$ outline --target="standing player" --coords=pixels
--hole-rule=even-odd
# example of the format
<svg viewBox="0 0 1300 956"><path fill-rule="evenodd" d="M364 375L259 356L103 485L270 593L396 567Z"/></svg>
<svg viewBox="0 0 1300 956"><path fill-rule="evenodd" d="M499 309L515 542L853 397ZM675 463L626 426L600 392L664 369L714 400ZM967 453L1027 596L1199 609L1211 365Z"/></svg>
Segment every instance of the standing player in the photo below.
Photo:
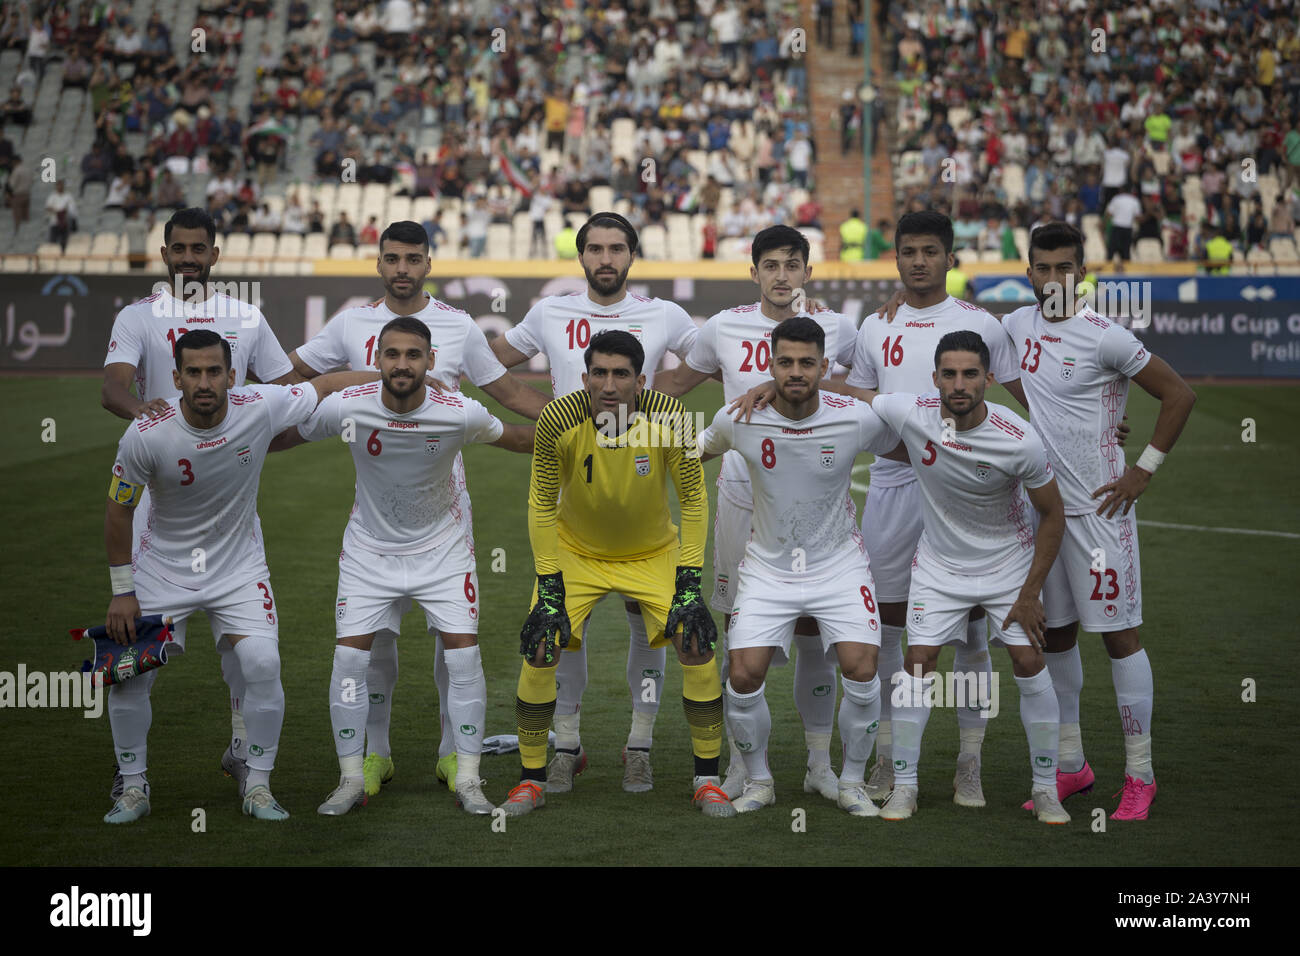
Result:
<svg viewBox="0 0 1300 956"><path fill-rule="evenodd" d="M262 382L282 385L300 381L259 307L215 291L210 282L211 269L219 259L214 220L202 209L195 207L176 211L164 227L164 245L160 251L168 272L169 287L123 308L115 318L105 359L101 400L103 407L126 420L160 415L179 394L172 376L176 341L192 328L211 329L230 344L236 386L243 386L249 373ZM221 646L222 674L230 690L232 740L221 760L222 768L242 788L246 771L247 739L242 711L244 689L241 669L231 647ZM137 506L132 548L133 554L148 543L148 489ZM115 772L112 797L122 796L121 770Z"/></svg>
<svg viewBox="0 0 1300 956"><path fill-rule="evenodd" d="M1030 241L1028 274L1039 304L1018 309L1002 319L1005 333L1021 357L1021 379L1036 427L1059 476L1066 517L1061 553L1042 591L1047 623L1045 657L1061 706L1061 764L1057 782L1060 799L1092 789L1095 777L1083 754L1078 705L1084 675L1076 642L1078 626L1101 635L1109 657L1126 749L1125 779L1115 820L1145 820L1156 791L1151 760L1152 668L1137 631L1142 621L1140 566L1134 504L1183 430L1197 396L1165 361L1150 354L1131 332L1086 307L1076 309L1075 290L1085 274L1082 234L1066 223L1052 222L1033 230ZM1152 440L1134 466L1125 469L1123 453L1114 440L1114 430L1125 408L1130 379L1161 402Z"/></svg>
<svg viewBox="0 0 1300 956"><path fill-rule="evenodd" d="M764 696L764 678L777 650L787 657L797 619L803 614L817 620L821 658L827 660L833 646L841 668L844 696L838 716L845 760L836 795L839 806L855 816L876 816L879 810L866 795L864 775L877 730L881 686L876 671L880 630L871 575L850 492L852 469L859 452L888 453L900 447L897 438L863 402L835 395L820 395L818 385L829 369L823 327L811 317L801 316L784 320L771 330L772 372L777 391L774 401L745 424L736 423L724 407L698 441L707 457L734 449L746 464L753 489L753 529L742 561L729 634L728 725L734 748L743 754L748 780L734 804L739 813L758 810L775 802L774 784L766 756L772 720ZM812 655L804 643L799 655Z"/></svg>
<svg viewBox="0 0 1300 956"><path fill-rule="evenodd" d="M357 502L345 531L336 604L336 644L330 690L331 721L341 770L340 785L317 810L324 815L342 815L365 800L363 731L368 711L368 664L377 630L398 631L405 603L414 599L424 608L429 632L442 635L449 688L440 702L453 730L458 761L454 787L458 803L469 813L490 814L493 807L483 795L478 770L487 688L478 647L477 578L473 554L452 512L459 487L448 480L464 443L484 442L524 453L532 452L532 426L504 425L475 400L452 393L441 394L424 382L434 361L429 328L414 317L398 317L385 324L374 347L382 382L354 387L325 399L309 421L290 433L282 447L339 435L347 436L357 476Z"/></svg>
<svg viewBox="0 0 1300 956"><path fill-rule="evenodd" d="M690 418L678 400L644 388L644 350L632 334L616 329L595 335L585 353L584 389L551 401L538 421L529 495L529 528L538 579L533 606L521 633L522 664L516 703L522 766L521 780L502 807L508 815L521 815L543 805L547 740L557 700L556 649L584 643L582 627L595 604L611 591L635 600L644 615L652 648L673 643L683 669L683 703L690 728L694 758L694 804L710 817L734 816L736 811L721 789L718 768L723 720L721 686L712 652L717 630L700 594L701 567L708 520L707 494ZM682 526L680 542L668 508L667 481L676 487Z"/></svg>
<svg viewBox="0 0 1300 956"><path fill-rule="evenodd" d="M1070 819L1058 800L1056 782L1059 723L1056 696L1041 653L1045 620L1039 594L1060 544L1064 523L1063 505L1043 444L1030 425L1007 408L983 400L991 380L988 349L978 334L962 331L945 334L936 349L933 378L938 394L868 393L874 412L901 436L917 472L925 525L913 561L910 589L906 669L891 678L904 703L894 707L893 790L880 811L881 818L902 821L917 810L919 757L934 677L921 677L933 671L942 645L960 637L973 606L988 611L994 638L1007 646L1020 694L1021 718L1029 741L1032 775L1031 801L1038 820L1061 825ZM1035 535L1027 514L1021 485L1041 519Z"/></svg>
<svg viewBox="0 0 1300 956"><path fill-rule="evenodd" d="M481 329L467 313L427 295L422 288L431 267L427 236L420 225L409 220L391 223L380 237L377 270L385 288L385 297L370 304L341 310L317 335L288 356L297 372L305 379L349 365L354 369L371 369L377 364L377 344L382 328L395 317L412 316L424 323L431 333L436 362L431 373L449 389L458 390L463 375L508 409L535 420L548 398L509 373L494 356ZM389 738L392 700L398 674L397 629L380 628L371 646L367 685L371 693L366 733L365 785L367 794L374 795L395 773ZM454 722L449 722L446 704L450 688L442 634L435 637L435 681L438 689L441 733L437 774L454 791L457 772ZM474 553L471 506L461 454L457 449L448 481L455 492L449 511L459 526L471 557Z"/></svg>
<svg viewBox="0 0 1300 956"><path fill-rule="evenodd" d="M311 385L235 387L229 340L209 329L186 331L177 341L174 386L182 394L155 417L130 424L120 442L105 517L105 535L113 592L106 623L109 636L122 645L135 638L134 621L144 614L162 613L173 618L177 652L184 652L186 619L198 609L207 613L218 649L236 660L245 688L242 706L248 733L247 773L242 792L244 814L278 821L289 817L268 789L284 714L278 645L278 624L256 509L259 479L269 444L278 432L307 420L322 396L374 377L363 373L341 373L321 378ZM104 819L109 823L128 823L150 813L146 741L152 720L150 694L156 671L111 687L108 707L118 765L123 768L124 792ZM151 492L148 534L132 560L132 514L147 484Z"/></svg>
<svg viewBox="0 0 1300 956"><path fill-rule="evenodd" d="M734 401L753 386L772 382L773 330L780 322L805 312L804 287L811 278L808 241L799 231L779 224L760 231L753 239L751 277L760 289L760 302L723 310L706 321L682 365L663 377L661 389L678 397L720 371L726 402ZM829 751L835 715L834 664L828 659L814 619L804 618L796 625L794 641L799 649L795 667L794 696L804 727L809 762L803 789L838 801L840 784L831 768ZM728 629L738 583L738 567L749 539L754 507L749 472L740 453L733 450L725 455L719 477L714 533L714 586L710 606L724 615L724 630ZM824 333L824 353L840 365L852 363L857 331L849 317L823 309L811 316ZM733 743L723 789L734 801L745 785L745 765ZM722 679L726 681L730 655L723 659Z"/></svg>
<svg viewBox="0 0 1300 956"><path fill-rule="evenodd" d="M584 352L597 333L621 329L636 338L644 350L646 387L653 385L655 372L667 351L685 358L699 331L684 309L670 301L629 294L625 284L638 247L637 233L625 218L603 211L592 216L577 233L577 248L588 285L586 294L553 295L539 300L516 326L491 342L494 352L506 367L513 367L542 352L550 364L553 394L556 398L584 388ZM625 750L624 790L641 793L653 788L649 756L666 663L664 648L651 648L640 611L633 600L624 601L631 635L626 675L633 706L632 723ZM547 774L548 792L571 791L574 777L587 766L587 757L581 745L579 708L587 680L585 646L563 656L557 674L559 691L555 714L556 754ZM650 702L643 691L644 679L653 680Z"/></svg>

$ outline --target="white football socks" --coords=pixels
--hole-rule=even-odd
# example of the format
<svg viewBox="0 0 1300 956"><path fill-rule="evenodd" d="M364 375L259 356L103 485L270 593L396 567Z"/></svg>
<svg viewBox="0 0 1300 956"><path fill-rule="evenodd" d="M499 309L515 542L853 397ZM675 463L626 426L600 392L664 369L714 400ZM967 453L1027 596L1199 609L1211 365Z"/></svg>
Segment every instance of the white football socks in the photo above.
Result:
<svg viewBox="0 0 1300 956"><path fill-rule="evenodd" d="M356 779L362 776L365 742L362 732L367 717L368 699L368 664L373 652L336 643L329 689L330 715L334 744L343 776Z"/></svg>
<svg viewBox="0 0 1300 956"><path fill-rule="evenodd" d="M237 759L247 759L247 733L242 711L243 700L246 690L241 668L237 656L227 642L221 640L218 644L223 679L230 690L231 726L231 751Z"/></svg>
<svg viewBox="0 0 1300 956"><path fill-rule="evenodd" d="M934 677L917 678L903 670L894 676L891 702L892 714L893 749L892 760L895 786L903 785L918 786L917 770L923 734L930 715L931 707L927 705L927 695L934 682Z"/></svg>
<svg viewBox="0 0 1300 956"><path fill-rule="evenodd" d="M284 717L285 697L280 678L280 660L277 640L265 637L249 636L235 645L246 686L243 710L248 733L248 775L245 781L245 792L259 785L269 785L269 775L274 767Z"/></svg>
<svg viewBox="0 0 1300 956"><path fill-rule="evenodd" d="M865 769L873 748L878 727L881 695L881 683L877 675L868 682L857 682L841 676L841 682L844 692L839 709L838 722L844 753L843 768L839 778L841 785L864 783Z"/></svg>
<svg viewBox="0 0 1300 956"><path fill-rule="evenodd" d="M1112 673L1125 741L1126 757L1126 774L1149 784L1154 781L1151 757L1151 744L1150 739L1154 690L1152 669L1145 649L1139 649L1137 653L1121 659L1111 659Z"/></svg>
<svg viewBox="0 0 1300 956"><path fill-rule="evenodd" d="M984 617L968 623L966 642L956 644L954 659L955 686L961 686L966 697L965 706L956 706L959 735L959 754L980 755L988 720L982 713L987 713L992 686L992 664L988 649L988 618Z"/></svg>
<svg viewBox="0 0 1300 956"><path fill-rule="evenodd" d="M1080 697L1084 679L1080 654L1077 643L1067 651L1043 654L1057 696L1060 714L1060 742L1059 759L1060 771L1067 773L1074 773L1082 770L1085 760L1081 739L1079 712Z"/></svg>
<svg viewBox="0 0 1300 956"><path fill-rule="evenodd" d="M575 652L562 651L556 668L557 700L553 724L556 735L556 750L577 750L580 746L580 705L588 680L586 645L585 639L580 649Z"/></svg>
<svg viewBox="0 0 1300 956"><path fill-rule="evenodd" d="M486 682L481 663L481 649L477 646L449 649L445 651L446 664L449 677L449 691L447 701L447 714L453 730L457 762L457 782L478 783L478 767L482 744L482 729L486 715Z"/></svg>
<svg viewBox="0 0 1300 956"><path fill-rule="evenodd" d="M904 660L902 645L902 635L905 628L881 624L881 644L878 659L877 674L882 675L890 684L882 689L881 699L880 722L876 743L877 760L889 766L892 760L891 693L893 689L892 677L903 670Z"/></svg>
<svg viewBox="0 0 1300 956"><path fill-rule="evenodd" d="M650 649L644 620L641 614L627 611L626 615L630 631L630 637L626 675L632 702L632 723L626 746L630 748L648 749L652 746L654 725L662 698L666 658L666 648Z"/></svg>
<svg viewBox="0 0 1300 956"><path fill-rule="evenodd" d="M1055 794L1059 737L1059 709L1050 673L1045 668L1031 677L1014 677L1020 692L1020 714L1029 744L1034 789L1049 787Z"/></svg>
<svg viewBox="0 0 1300 956"><path fill-rule="evenodd" d="M771 783L773 779L767 762L767 749L771 728L770 712L764 696L765 684L751 694L738 694L728 681L725 690L730 703L728 724L745 765L748 779L758 782Z"/></svg>
<svg viewBox="0 0 1300 956"><path fill-rule="evenodd" d="M830 765L829 745L835 722L835 681L836 673L835 664L827 659L820 635L806 635L795 633L793 640L796 650L794 685L794 697L797 710L804 726L809 769Z"/></svg>
<svg viewBox="0 0 1300 956"><path fill-rule="evenodd" d="M116 761L127 786L133 785L126 782L129 777L143 776L147 769L147 738L152 720L150 693L157 675L156 669L121 683L110 685L108 689L108 711Z"/></svg>
<svg viewBox="0 0 1300 956"><path fill-rule="evenodd" d="M397 636L394 632L381 630L375 634L370 651L366 679L369 697L364 744L367 751L385 757L391 757L390 731L392 700L398 676L398 661ZM435 654L435 679L438 687L440 712L446 708L445 669L441 659L442 644L438 639ZM442 745L440 740L439 756L443 756ZM448 738L444 731L443 742Z"/></svg>

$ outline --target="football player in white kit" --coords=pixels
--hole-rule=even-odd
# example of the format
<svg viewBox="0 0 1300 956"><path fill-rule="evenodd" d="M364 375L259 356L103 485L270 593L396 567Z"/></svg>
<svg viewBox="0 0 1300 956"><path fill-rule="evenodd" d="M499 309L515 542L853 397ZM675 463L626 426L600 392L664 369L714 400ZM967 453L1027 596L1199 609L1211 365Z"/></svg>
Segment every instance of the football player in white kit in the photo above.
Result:
<svg viewBox="0 0 1300 956"><path fill-rule="evenodd" d="M922 393L931 389L934 351L940 339L950 331L973 330L990 346L992 376L1024 405L1015 352L1007 344L997 319L979 306L948 296L945 277L954 264L952 222L935 211L904 214L896 228L897 266L905 292L901 303L895 296L896 316L868 314L858 331L851 369L842 386L828 382L823 388L866 399L869 391ZM862 517L862 530L876 583L882 626L880 669L889 675L902 668L902 640L913 557L923 528L920 495L912 465L878 458L871 466L871 478ZM989 706L978 694L958 709L959 751L954 782L954 803L970 807L984 807L981 777L981 753ZM987 646L987 622L982 608L976 608L965 632L955 638L954 670L966 686L992 687L992 665ZM874 800L886 797L893 785L891 699L885 694L876 746L877 760L868 779L868 793ZM754 392L757 408L763 397Z"/></svg>
<svg viewBox="0 0 1300 956"><path fill-rule="evenodd" d="M760 289L760 301L721 311L707 320L681 366L661 378L661 389L677 397L721 372L726 402L739 398L752 386L772 382L773 331L777 324L796 315L808 314L803 288L811 278L808 241L798 230L779 224L760 231L753 239L751 277ZM830 765L830 743L835 719L834 664L825 654L815 620L804 617L796 627L794 641L799 650L794 677L795 703L804 725L808 757L804 789L834 801L839 800L839 782ZM718 495L714 529L714 585L710 606L724 615L724 630L728 629L738 583L738 567L750 535L753 505L749 473L742 456L734 451L725 455L718 480ZM852 363L857 330L848 316L821 309L811 316L824 332L824 352L832 368ZM745 763L733 744L730 763L722 788L732 800L738 798L745 785ZM729 655L723 655L722 679L728 679Z"/></svg>
<svg viewBox="0 0 1300 956"><path fill-rule="evenodd" d="M410 220L390 223L380 237L377 271L385 287L386 296L370 304L344 309L334 316L317 335L289 355L295 369L305 380L337 368L369 369L376 366L378 336L387 322L398 316L415 316L429 328L436 360L431 375L449 389L459 390L462 375L508 409L535 420L548 398L508 373L495 357L481 329L468 314L425 293L423 286L431 267L427 237L421 225ZM375 795L395 774L389 734L393 696L398 676L397 629L379 628L371 647L367 683L371 697L366 728L364 777L367 795ZM449 675L442 636L435 636L435 682L438 689L441 733L436 774L454 793L457 770L454 722L448 716ZM449 510L459 524L470 554L474 554L471 503L461 454L457 450L448 480L457 492Z"/></svg>
<svg viewBox="0 0 1300 956"><path fill-rule="evenodd" d="M520 323L492 341L492 348L505 367L515 367L542 352L549 362L554 396L559 397L583 389L584 353L594 335L605 330L624 330L637 337L644 349L645 388L653 387L656 370L669 350L684 359L694 342L699 330L684 309L670 301L633 295L626 290L626 280L637 250L637 234L627 220L612 212L594 214L576 234L577 248L588 285L587 293L547 296L533 305ZM623 787L628 792L646 792L654 786L649 755L653 740L653 729L662 695L666 657L664 648L651 648L638 603L624 601L631 636L626 674L633 707L631 728L624 752L625 769ZM574 776L587 767L587 756L581 745L579 709L587 681L586 641L576 652L562 654L557 673L557 701L554 717L557 751L547 770L547 792L566 792L572 789ZM642 692L646 678L654 682L650 696Z"/></svg>
<svg viewBox="0 0 1300 956"><path fill-rule="evenodd" d="M1036 817L1047 824L1064 824L1070 819L1058 800L1056 782L1059 724L1057 698L1041 652L1045 619L1039 594L1059 547L1065 524L1063 505L1043 443L1030 425L1007 407L984 401L984 391L991 382L988 347L976 332L960 331L945 334L936 349L933 379L938 393L869 393L872 409L901 436L914 465L923 505L924 527L913 561L909 593L908 644L904 670L892 676L894 787L879 813L884 820L906 820L917 810L919 758L922 738L931 707L934 669L941 647L962 635L972 606L985 607L994 638L1007 646L1020 696L1021 717L1029 743L1032 777L1031 798ZM1025 492L1041 519L1035 534L1025 501Z"/></svg>
<svg viewBox="0 0 1300 956"><path fill-rule="evenodd" d="M283 820L289 816L268 789L284 715L276 611L256 508L260 475L270 441L282 430L307 420L322 397L333 391L374 379L373 373L336 373L305 385L236 387L229 340L211 329L188 330L177 340L174 385L182 394L155 416L131 423L119 444L105 517L105 536L113 593L106 620L108 635L122 645L135 640L134 621L144 614L164 614L173 620L176 653L185 651L186 618L199 609L207 614L218 649L236 660L244 685L242 708L248 735L247 771L242 792L242 812L258 819ZM118 765L123 769L124 791L104 820L109 823L128 823L150 813L147 737L152 721L150 694L157 670L110 687L108 710ZM132 515L147 484L151 491L148 534L132 559Z"/></svg>
<svg viewBox="0 0 1300 956"><path fill-rule="evenodd" d="M173 379L175 345L179 337L192 328L212 329L230 344L236 386L243 386L249 373L264 383L289 384L300 380L259 308L214 290L210 283L210 271L219 259L214 220L202 209L195 207L176 211L164 226L164 245L160 251L168 272L168 287L121 309L114 321L105 358L101 402L108 411L127 420L160 415L180 394ZM221 759L222 769L242 788L246 771L247 740L241 708L244 695L242 672L231 647L221 646L222 674L230 690L232 740ZM148 532L149 498L147 488L137 507L132 550L137 551ZM120 769L114 775L112 796L115 800L123 793Z"/></svg>
<svg viewBox="0 0 1300 956"><path fill-rule="evenodd" d="M505 425L478 402L452 392L440 393L424 381L434 361L430 329L416 317L396 317L384 325L374 347L382 382L350 388L325 400L309 420L277 442L277 449L340 435L348 442L356 471L356 503L345 531L336 604L336 644L329 692L332 729L341 772L340 784L317 810L324 815L344 815L367 798L363 775L364 731L369 707L368 666L376 631L398 632L402 611L414 600L424 608L429 633L438 633L444 646L449 689L440 699L445 721L451 724L457 761L454 791L461 807L471 814L490 814L494 805L483 796L478 770L486 702L486 684L476 637L478 628L477 579L473 552L453 511L460 488L449 480L463 444L481 441L526 454L532 452L532 426Z"/></svg>
<svg viewBox="0 0 1300 956"><path fill-rule="evenodd" d="M1029 401L1031 421L1042 438L1060 483L1066 517L1062 549L1042 591L1047 623L1045 656L1062 710L1058 797L1091 791L1095 778L1082 749L1079 710L1083 671L1076 640L1079 627L1101 634L1110 662L1126 752L1125 779L1113 820L1145 820L1156 791L1151 759L1152 668L1137 631L1142 621L1141 582L1136 513L1132 506L1181 433L1197 397L1167 362L1150 354L1131 332L1075 300L1084 272L1083 235L1067 223L1053 222L1035 229L1030 238L1028 275L1039 305L1022 307L1002 318L1003 329L1021 358L1021 381ZM1125 409L1130 379L1161 402L1152 440L1135 465L1125 468L1123 451L1115 444L1114 429Z"/></svg>
<svg viewBox="0 0 1300 956"><path fill-rule="evenodd" d="M819 623L818 651L825 661L835 649L845 694L838 713L845 767L836 784L838 805L854 816L876 816L879 810L866 795L864 775L876 735L881 694L876 668L880 629L871 574L850 491L853 465L859 452L905 456L897 436L863 403L848 397L819 393L818 384L829 370L823 325L809 316L789 317L770 330L771 370L778 391L772 403L745 423L736 423L724 407L698 440L705 458L735 450L746 467L752 490L752 530L741 562L729 634L728 720L734 748L742 755L748 778L734 805L739 813L754 811L775 803L774 783L766 755L772 720L764 696L765 674L777 653L788 656L797 618L812 617ZM799 654L812 654L805 641Z"/></svg>

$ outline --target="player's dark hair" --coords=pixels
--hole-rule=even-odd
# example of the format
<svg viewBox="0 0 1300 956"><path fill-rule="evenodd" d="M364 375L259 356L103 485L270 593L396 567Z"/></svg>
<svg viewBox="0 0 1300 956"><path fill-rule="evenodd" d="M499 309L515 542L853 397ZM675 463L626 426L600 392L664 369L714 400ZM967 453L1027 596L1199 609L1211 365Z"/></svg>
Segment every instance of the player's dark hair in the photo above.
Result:
<svg viewBox="0 0 1300 956"><path fill-rule="evenodd" d="M421 320L413 316L400 316L392 319L382 327L376 345L376 352L382 347L382 342L385 335L390 331L398 331L413 334L423 339L431 347L431 334L427 325Z"/></svg>
<svg viewBox="0 0 1300 956"><path fill-rule="evenodd" d="M423 227L419 224L412 221L395 221L388 226L379 237L379 247L382 255L384 243L387 240L413 245L422 246L427 256L428 250L428 238Z"/></svg>
<svg viewBox="0 0 1300 956"><path fill-rule="evenodd" d="M219 345L221 347L226 369L232 368L232 355L230 343L222 336L210 329L194 329L186 332L177 339L174 348L174 355L175 365L178 372L182 371L182 350L197 350Z"/></svg>
<svg viewBox="0 0 1300 956"><path fill-rule="evenodd" d="M932 235L938 237L942 243L946 253L952 254L954 239L954 232L951 219L943 213L928 211L906 213L899 220L895 230L895 247L901 247L903 237L909 235Z"/></svg>
<svg viewBox="0 0 1300 956"><path fill-rule="evenodd" d="M629 332L622 330L605 330L593 336L584 354L585 369L590 370L593 354L597 352L627 357L631 362L635 374L640 375L644 362L644 350L639 340Z"/></svg>
<svg viewBox="0 0 1300 956"><path fill-rule="evenodd" d="M979 334L968 330L948 332L940 340L935 351L935 366L938 370L940 358L944 353L951 351L966 351L978 354L983 370L987 373L990 367L990 352L985 342Z"/></svg>
<svg viewBox="0 0 1300 956"><path fill-rule="evenodd" d="M795 316L782 321L771 332L771 347L774 355L780 341L802 342L815 344L820 354L824 354L825 344L825 332L820 324L807 316Z"/></svg>
<svg viewBox="0 0 1300 956"><path fill-rule="evenodd" d="M765 252L785 248L793 248L801 257L805 266L809 263L810 247L809 241L798 230L782 224L768 227L757 233L752 242L751 251L753 265L757 266Z"/></svg>
<svg viewBox="0 0 1300 956"><path fill-rule="evenodd" d="M1032 230L1030 234L1028 253L1029 262L1032 267L1035 247L1044 251L1053 251L1067 247L1073 247L1075 263L1081 267L1084 260L1084 240L1080 231L1074 226L1062 221L1052 221Z"/></svg>
<svg viewBox="0 0 1300 956"><path fill-rule="evenodd" d="M176 211L165 224L164 231L164 243L169 245L174 228L197 229L204 229L210 245L215 243L216 231L215 223L211 216L203 209L199 207L190 207Z"/></svg>
<svg viewBox="0 0 1300 956"><path fill-rule="evenodd" d="M576 239L576 245L580 255L584 252L588 233L592 227L610 228L617 228L624 232L630 252L635 255L638 249L639 244L637 232L628 220L615 212L599 212L590 217L578 231Z"/></svg>

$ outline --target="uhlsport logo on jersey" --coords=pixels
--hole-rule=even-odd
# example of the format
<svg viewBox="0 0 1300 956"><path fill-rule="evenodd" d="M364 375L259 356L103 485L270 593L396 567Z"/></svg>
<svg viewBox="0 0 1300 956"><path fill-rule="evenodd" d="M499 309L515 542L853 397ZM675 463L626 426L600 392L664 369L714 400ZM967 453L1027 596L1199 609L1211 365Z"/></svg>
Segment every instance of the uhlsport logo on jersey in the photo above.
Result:
<svg viewBox="0 0 1300 956"><path fill-rule="evenodd" d="M440 448L440 436L431 436L426 438L425 443L426 451L431 455L437 455Z"/></svg>
<svg viewBox="0 0 1300 956"><path fill-rule="evenodd" d="M1075 367L1075 360L1072 356L1063 359L1060 375L1063 380L1068 381L1072 379Z"/></svg>
<svg viewBox="0 0 1300 956"><path fill-rule="evenodd" d="M820 452L820 459L821 463L824 468L829 468L833 467L834 461L835 448L833 444L822 444Z"/></svg>
<svg viewBox="0 0 1300 956"><path fill-rule="evenodd" d="M650 474L650 460L648 455L635 455L635 467L637 476L644 477Z"/></svg>
<svg viewBox="0 0 1300 956"><path fill-rule="evenodd" d="M462 724L459 729L462 734L469 735L474 735L478 733L477 726L470 724Z"/></svg>
<svg viewBox="0 0 1300 956"><path fill-rule="evenodd" d="M988 480L991 472L992 466L990 463L983 461L978 461L976 465L976 471L977 477L981 480Z"/></svg>
<svg viewBox="0 0 1300 956"><path fill-rule="evenodd" d="M642 670L642 675L644 678L648 678L656 680L662 678L663 674L660 670L652 668L648 668Z"/></svg>
<svg viewBox="0 0 1300 956"><path fill-rule="evenodd" d="M251 461L251 447L248 445L243 445L235 452L238 456L240 465L243 466L249 464Z"/></svg>
<svg viewBox="0 0 1300 956"><path fill-rule="evenodd" d="M917 602L912 605L910 617L910 620L913 625L920 625L924 619L924 602Z"/></svg>

